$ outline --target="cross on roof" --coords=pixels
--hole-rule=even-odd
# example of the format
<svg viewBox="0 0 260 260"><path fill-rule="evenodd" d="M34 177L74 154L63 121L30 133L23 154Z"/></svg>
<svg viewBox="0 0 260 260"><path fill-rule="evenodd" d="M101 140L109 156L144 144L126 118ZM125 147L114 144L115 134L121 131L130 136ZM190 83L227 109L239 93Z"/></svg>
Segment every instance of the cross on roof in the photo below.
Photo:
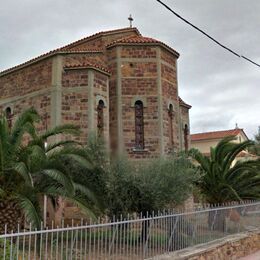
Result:
<svg viewBox="0 0 260 260"><path fill-rule="evenodd" d="M131 15L131 13L128 18L128 19L130 23L130 28L132 28L132 21L134 20Z"/></svg>

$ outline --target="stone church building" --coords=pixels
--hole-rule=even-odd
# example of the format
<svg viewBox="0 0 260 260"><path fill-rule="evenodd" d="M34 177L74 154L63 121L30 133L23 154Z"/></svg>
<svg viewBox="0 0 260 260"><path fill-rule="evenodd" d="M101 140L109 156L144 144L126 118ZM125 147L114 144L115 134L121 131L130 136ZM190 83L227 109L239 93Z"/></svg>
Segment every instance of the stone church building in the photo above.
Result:
<svg viewBox="0 0 260 260"><path fill-rule="evenodd" d="M142 36L138 29L129 27L95 34L54 50L0 73L0 111L6 114L11 124L18 114L25 109L32 106L36 108L43 119L42 129L68 123L78 125L82 131L79 141L86 142L90 132L95 132L99 135L104 137L111 150L121 153L126 152L130 158L135 159L153 158L174 151L189 149L189 110L191 106L185 103L178 95L177 64L179 53L172 48L157 40Z"/></svg>

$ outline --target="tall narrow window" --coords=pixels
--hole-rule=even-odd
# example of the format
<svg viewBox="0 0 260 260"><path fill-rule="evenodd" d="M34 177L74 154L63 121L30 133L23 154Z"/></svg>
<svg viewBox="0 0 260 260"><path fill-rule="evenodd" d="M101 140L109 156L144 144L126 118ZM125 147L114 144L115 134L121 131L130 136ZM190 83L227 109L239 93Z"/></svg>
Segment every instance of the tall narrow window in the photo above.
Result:
<svg viewBox="0 0 260 260"><path fill-rule="evenodd" d="M7 107L5 111L6 118L8 123L8 127L11 128L12 126L12 116L13 118L12 112L10 107Z"/></svg>
<svg viewBox="0 0 260 260"><path fill-rule="evenodd" d="M138 149L144 149L144 126L143 109L143 105L142 101L139 100L135 102L135 148Z"/></svg>
<svg viewBox="0 0 260 260"><path fill-rule="evenodd" d="M184 138L185 150L187 153L188 149L188 139L189 131L188 126L189 125L185 124L184 133Z"/></svg>
<svg viewBox="0 0 260 260"><path fill-rule="evenodd" d="M169 121L169 132L170 144L171 148L172 148L174 144L173 133L173 105L171 104L170 103L168 111Z"/></svg>
<svg viewBox="0 0 260 260"><path fill-rule="evenodd" d="M100 99L97 107L97 129L98 135L99 137L103 136L104 128L104 108L105 106L103 101L101 100Z"/></svg>

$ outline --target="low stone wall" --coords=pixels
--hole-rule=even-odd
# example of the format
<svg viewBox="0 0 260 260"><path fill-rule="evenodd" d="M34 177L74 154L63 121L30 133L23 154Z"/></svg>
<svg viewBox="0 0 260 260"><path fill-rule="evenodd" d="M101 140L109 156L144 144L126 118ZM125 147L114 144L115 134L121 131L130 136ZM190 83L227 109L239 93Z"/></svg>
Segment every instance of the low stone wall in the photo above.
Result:
<svg viewBox="0 0 260 260"><path fill-rule="evenodd" d="M247 232L228 236L222 239L215 240L215 241L192 247L182 250L177 251L171 254L158 256L156 259L161 260L187 260L185 259L194 260L208 260L206 259L215 260L234 260L253 253L260 250L260 229L255 231Z"/></svg>

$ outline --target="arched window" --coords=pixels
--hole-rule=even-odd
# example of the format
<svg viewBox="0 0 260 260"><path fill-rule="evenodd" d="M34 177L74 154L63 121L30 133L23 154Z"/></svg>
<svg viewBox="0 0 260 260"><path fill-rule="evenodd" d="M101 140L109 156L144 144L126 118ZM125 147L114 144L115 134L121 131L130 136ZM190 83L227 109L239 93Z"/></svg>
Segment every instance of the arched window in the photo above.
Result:
<svg viewBox="0 0 260 260"><path fill-rule="evenodd" d="M105 105L103 100L99 100L97 108L97 129L98 135L100 138L103 134L104 130L104 109Z"/></svg>
<svg viewBox="0 0 260 260"><path fill-rule="evenodd" d="M172 148L174 144L173 133L173 115L174 117L173 112L173 105L171 104L170 103L168 111L169 121L169 135L170 141L170 145Z"/></svg>
<svg viewBox="0 0 260 260"><path fill-rule="evenodd" d="M12 112L10 107L7 107L5 110L5 115L8 123L8 127L11 128L12 126L12 116L13 118Z"/></svg>
<svg viewBox="0 0 260 260"><path fill-rule="evenodd" d="M143 109L143 105L142 101L139 100L135 102L135 148L138 149L144 149L144 126Z"/></svg>
<svg viewBox="0 0 260 260"><path fill-rule="evenodd" d="M187 124L185 124L184 131L184 140L185 150L187 153L188 149L188 141L189 129Z"/></svg>

